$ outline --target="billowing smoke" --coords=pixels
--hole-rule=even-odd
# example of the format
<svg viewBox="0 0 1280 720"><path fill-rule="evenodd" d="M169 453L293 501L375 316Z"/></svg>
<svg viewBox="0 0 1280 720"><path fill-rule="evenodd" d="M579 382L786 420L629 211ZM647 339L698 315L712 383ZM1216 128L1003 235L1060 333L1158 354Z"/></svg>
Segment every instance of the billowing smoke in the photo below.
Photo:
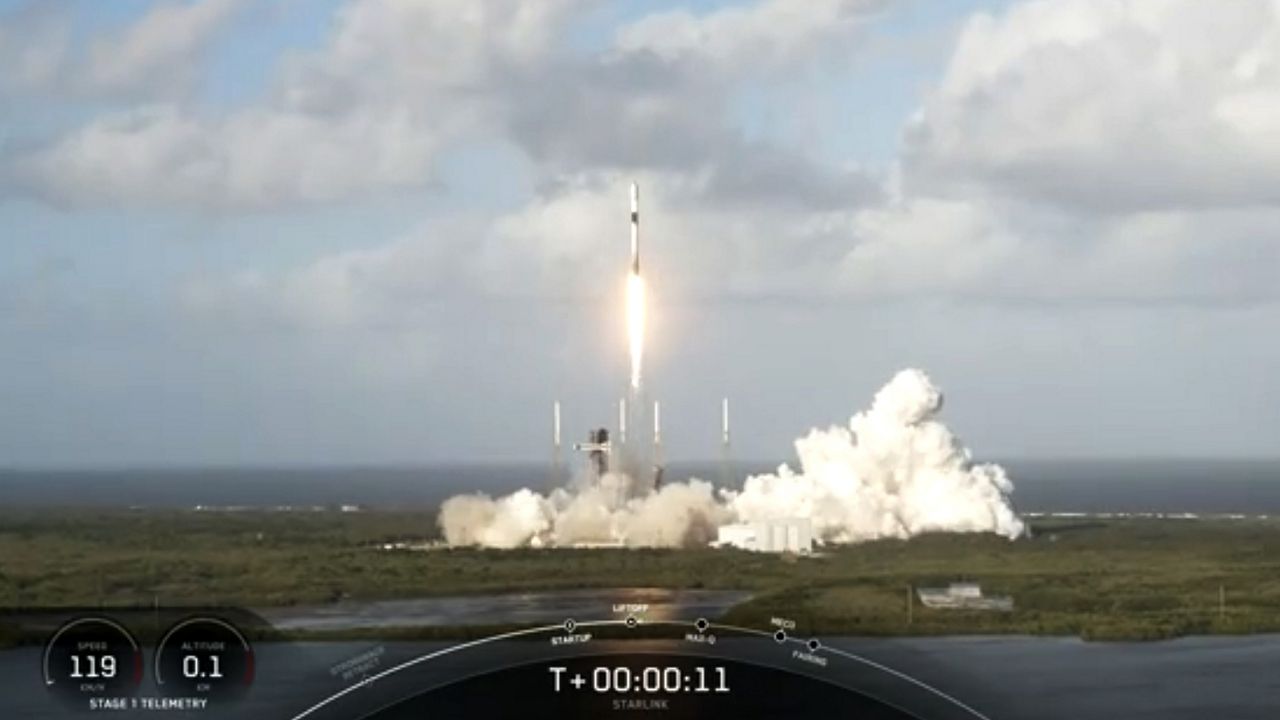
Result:
<svg viewBox="0 0 1280 720"><path fill-rule="evenodd" d="M974 464L966 447L935 417L942 404L942 395L921 370L902 370L876 394L870 410L856 414L847 425L812 431L796 442L799 470L782 465L775 474L748 477L741 490L714 490L711 484L697 479L663 485L657 492L637 497L628 496L629 478L611 473L595 481L581 477L569 488L558 489L546 496L524 489L497 499L482 494L455 496L443 504L438 521L449 544L507 548L605 543L632 546L703 546L715 538L717 528L726 523L809 518L816 538L828 542L853 542L886 537L903 538L929 531L990 532L1013 538L1023 534L1024 525L1009 502L1013 486L1002 467L992 464Z"/></svg>
<svg viewBox="0 0 1280 720"><path fill-rule="evenodd" d="M459 495L446 500L441 507L439 522L448 543L455 546L472 545L500 548L512 548L524 545L545 533L549 526L549 514L546 499L527 489L522 489L497 501L484 494Z"/></svg>
<svg viewBox="0 0 1280 720"><path fill-rule="evenodd" d="M815 536L827 541L849 542L886 537L904 538L926 531L991 532L1013 538L1022 534L1025 527L1008 500L1014 487L1002 467L992 464L973 464L970 454L948 428L934 418L942 405L942 394L921 370L902 370L876 394L870 410L855 415L846 426L813 431L795 443L801 470L781 466L776 474L748 477L741 492L725 492L726 502L740 521L794 518L810 518Z"/></svg>
<svg viewBox="0 0 1280 720"><path fill-rule="evenodd" d="M614 544L642 547L688 547L705 545L715 539L717 527L732 519L731 512L717 496L711 484L700 480L669 484L642 497L627 497L625 489L631 483L625 475L610 472L591 485L581 481L572 489L558 489L544 497L525 488L496 500L482 494L456 496L444 502L438 520L449 545L477 545L500 548L549 545Z"/></svg>

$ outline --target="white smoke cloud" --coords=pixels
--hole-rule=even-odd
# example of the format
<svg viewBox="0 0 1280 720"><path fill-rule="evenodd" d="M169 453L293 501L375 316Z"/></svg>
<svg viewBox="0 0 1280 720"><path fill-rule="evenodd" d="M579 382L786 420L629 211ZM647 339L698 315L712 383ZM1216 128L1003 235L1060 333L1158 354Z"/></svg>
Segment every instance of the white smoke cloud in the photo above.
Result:
<svg viewBox="0 0 1280 720"><path fill-rule="evenodd" d="M526 488L495 501L484 494L459 495L448 499L441 507L440 524L449 545L476 545L499 548L512 548L527 544L549 528L547 499Z"/></svg>
<svg viewBox="0 0 1280 720"><path fill-rule="evenodd" d="M710 483L698 480L667 484L651 494L634 498L627 495L630 478L611 472L595 483L578 482L575 488L553 490L547 497L526 489L495 499L482 494L459 495L445 501L438 521L450 546L474 545L508 549L528 545L620 544L637 547L685 547L706 545L715 538L717 528L733 517Z"/></svg>
<svg viewBox="0 0 1280 720"><path fill-rule="evenodd" d="M727 503L738 519L745 522L802 517L811 519L816 537L829 542L853 542L886 537L905 538L927 531L990 532L1014 538L1026 529L1008 500L1014 486L1000 465L972 463L970 454L952 432L935 418L942 405L942 394L921 370L902 370L876 394L871 409L853 416L848 426L813 431L795 443L801 470L781 466L776 474L748 477L741 492L725 492Z"/></svg>
<svg viewBox="0 0 1280 720"><path fill-rule="evenodd" d="M696 479L668 484L648 496L627 497L628 477L610 473L594 483L580 480L572 488L555 490L546 497L525 489L497 499L481 494L452 497L442 505L439 522L449 545L477 545L502 548L536 545L562 546L589 543L676 547L703 546L715 539L717 527L728 523L809 518L817 540L836 543L907 537L930 531L989 532L1015 539L1026 530L1009 501L1014 486L1000 465L973 463L969 452L935 416L942 407L942 394L922 370L902 370L876 394L870 410L856 414L847 425L812 431L796 442L799 472L783 464L775 474L748 477L741 490L714 490L710 483Z"/></svg>

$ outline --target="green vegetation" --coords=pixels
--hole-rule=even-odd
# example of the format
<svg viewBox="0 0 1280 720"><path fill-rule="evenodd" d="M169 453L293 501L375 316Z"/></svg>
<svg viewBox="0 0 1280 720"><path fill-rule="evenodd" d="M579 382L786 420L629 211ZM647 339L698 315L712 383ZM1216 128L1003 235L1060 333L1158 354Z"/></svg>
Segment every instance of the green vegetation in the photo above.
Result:
<svg viewBox="0 0 1280 720"><path fill-rule="evenodd" d="M597 587L743 588L756 596L729 612L724 621L762 627L775 614L796 619L803 633L897 634L1002 633L1077 635L1091 639L1151 639L1187 634L1280 631L1280 520L1135 520L1038 524L1033 538L1014 542L986 535L938 535L841 547L809 559L715 550L380 550L376 546L392 540L433 540L434 514L422 512L204 513L177 511L0 511L0 609L45 606L149 606L157 598L164 604L271 606L453 594ZM908 587L942 585L958 579L980 581L988 594L1013 595L1017 608L1011 613L928 610L915 601L908 623ZM1219 588L1226 588L1225 613L1219 607ZM415 630L425 638L440 630ZM13 634L0 631L0 645Z"/></svg>

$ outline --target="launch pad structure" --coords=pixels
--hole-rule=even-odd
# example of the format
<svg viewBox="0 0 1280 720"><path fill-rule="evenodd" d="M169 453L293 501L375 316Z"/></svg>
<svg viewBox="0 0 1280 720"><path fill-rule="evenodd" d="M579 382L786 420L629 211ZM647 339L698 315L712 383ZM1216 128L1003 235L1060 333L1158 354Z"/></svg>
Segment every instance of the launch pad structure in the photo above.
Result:
<svg viewBox="0 0 1280 720"><path fill-rule="evenodd" d="M630 254L626 278L626 313L630 360L630 376L623 396L619 399L617 425L612 429L602 427L589 430L586 441L573 444L573 450L585 455L589 481L598 483L608 475L620 475L627 479L626 496L631 497L649 495L662 487L664 468L661 402L649 398L644 376L645 288L641 264L640 239L639 188L633 181L630 186ZM566 479L562 444L561 405L558 400L553 403L552 454L552 484L557 487ZM729 405L726 397L722 402L721 455L722 475L729 475Z"/></svg>

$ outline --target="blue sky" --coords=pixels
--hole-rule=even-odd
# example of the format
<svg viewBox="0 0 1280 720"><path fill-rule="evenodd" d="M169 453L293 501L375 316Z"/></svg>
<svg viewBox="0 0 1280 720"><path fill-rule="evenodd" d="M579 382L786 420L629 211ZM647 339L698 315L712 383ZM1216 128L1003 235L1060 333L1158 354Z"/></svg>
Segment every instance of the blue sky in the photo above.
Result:
<svg viewBox="0 0 1280 720"><path fill-rule="evenodd" d="M20 70L0 85L0 329L1 465L376 462L541 458L549 401L562 398L575 426L604 421L619 378L616 278L619 194L632 177L642 180L653 265L653 385L670 394L676 456L715 454L699 433L724 393L739 397L744 455L785 459L793 437L856 412L896 368L922 364L950 392L959 429L998 455L1261 455L1271 450L1272 346L1247 331L1273 318L1272 157L1272 11L1253 1L1215 18L1223 44L1184 42L1193 11L1107 14L1085 0L1021 3L823 0L801 14L773 2L590 2L405 8L389 0L32 3L0 1L0 61ZM1028 423L1022 388L1036 388L1037 422ZM1159 56L1182 59L1172 79Z"/></svg>
<svg viewBox="0 0 1280 720"><path fill-rule="evenodd" d="M366 201L230 216L102 207L67 213L63 208L17 198L0 205L0 224L26 229L3 248L16 268L72 258L89 281L141 290L149 284L179 281L185 274L251 269L280 270L343 249L375 246L411 229L426 215L472 208L493 211L518 207L532 185L523 157L501 141L483 141L450 149L435 167L439 186ZM852 163L883 171L895 159L903 121L917 105L920 93L943 65L955 27L982 3L911 3L890 9L874 22L877 48L845 68L826 70L798 87L742 88L732 109L731 122L747 137L788 141L809 128L796 128L790 116L799 97L820 103L823 114L816 143L805 152L837 164ZM190 102L199 112L217 114L259 98L268 92L278 64L287 53L316 52L330 35L341 1L310 3L286 2L275 8L250 8L240 13L212 40ZM598 5L569 29L572 45L589 53L607 45L619 25L664 9L686 8L698 14L733 4L725 2L677 3L634 2ZM25 104L20 122L8 123L6 137L41 137L83 124L112 104L69 99ZM156 3L133 1L116 3L66 2L77 42L87 44L95 34L118 31L143 17ZM8 0L0 10L14 14L26 3Z"/></svg>

